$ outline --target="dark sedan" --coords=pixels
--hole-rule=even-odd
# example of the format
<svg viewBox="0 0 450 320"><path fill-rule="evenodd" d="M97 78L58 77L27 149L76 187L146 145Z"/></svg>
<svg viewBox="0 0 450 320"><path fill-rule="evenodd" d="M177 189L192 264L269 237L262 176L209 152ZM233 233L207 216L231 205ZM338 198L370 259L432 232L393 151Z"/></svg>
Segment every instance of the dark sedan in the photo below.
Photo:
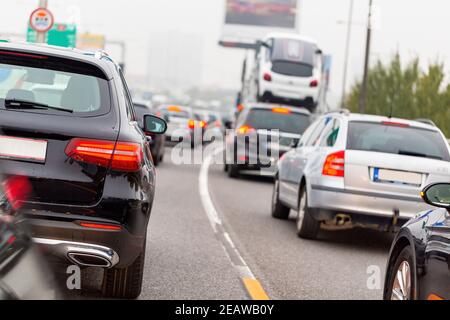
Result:
<svg viewBox="0 0 450 320"><path fill-rule="evenodd" d="M384 299L389 300L446 300L450 299L450 187L450 183L437 183L426 187L421 194L424 201L429 204L439 208L421 213L404 225L394 240L389 257L385 281Z"/></svg>

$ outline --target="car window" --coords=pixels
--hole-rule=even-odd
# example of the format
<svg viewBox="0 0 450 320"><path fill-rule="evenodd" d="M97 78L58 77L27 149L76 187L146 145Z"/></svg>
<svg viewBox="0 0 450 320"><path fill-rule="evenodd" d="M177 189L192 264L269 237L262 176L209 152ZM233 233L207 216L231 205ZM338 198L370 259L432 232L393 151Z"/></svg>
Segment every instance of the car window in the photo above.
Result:
<svg viewBox="0 0 450 320"><path fill-rule="evenodd" d="M298 134L302 134L306 130L310 123L310 116L307 114L292 112L287 109L280 108L280 111L268 109L259 109L255 108L250 110L246 120L246 124L256 129L274 129L289 133Z"/></svg>
<svg viewBox="0 0 450 320"><path fill-rule="evenodd" d="M130 93L125 79L121 70L119 72L122 84L123 92L126 102L127 114L130 121L136 121L136 116L134 110L134 106L132 102L131 94Z"/></svg>
<svg viewBox="0 0 450 320"><path fill-rule="evenodd" d="M109 111L110 105L109 86L107 80L98 77L94 75L65 71L58 71L56 63L52 64L47 61L48 65L25 66L0 63L0 71L7 76L0 82L0 107L5 109L5 101L18 100L29 102L33 102L63 109L71 110L73 113L65 113L66 116L89 116L99 114L103 114ZM58 111L47 109L38 110L30 109L25 111L47 113L53 113Z"/></svg>
<svg viewBox="0 0 450 320"><path fill-rule="evenodd" d="M438 131L419 128L402 125L398 125L370 122L354 122L349 122L347 148L351 150L357 150L379 152L405 155L438 159L449 161L450 157L446 142Z"/></svg>
<svg viewBox="0 0 450 320"><path fill-rule="evenodd" d="M316 145L323 131L326 126L332 119L332 118L328 116L319 120L319 124L315 127L314 131L313 131L308 139L305 144L305 146L312 146Z"/></svg>
<svg viewBox="0 0 450 320"><path fill-rule="evenodd" d="M332 147L335 145L340 129L340 122L338 119L334 119L334 120L329 122L322 135L320 146L328 147Z"/></svg>

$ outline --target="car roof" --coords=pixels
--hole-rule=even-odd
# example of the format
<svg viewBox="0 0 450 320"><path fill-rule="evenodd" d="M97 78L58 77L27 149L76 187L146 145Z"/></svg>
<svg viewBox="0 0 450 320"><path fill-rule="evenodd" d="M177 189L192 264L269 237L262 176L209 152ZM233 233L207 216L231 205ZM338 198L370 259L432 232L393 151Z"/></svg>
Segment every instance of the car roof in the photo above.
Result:
<svg viewBox="0 0 450 320"><path fill-rule="evenodd" d="M294 107L286 105L269 103L252 103L248 104L245 104L245 108L248 109L262 109L271 110L274 108L285 108L291 110L291 112L304 114L308 116L312 114L306 109L299 107Z"/></svg>
<svg viewBox="0 0 450 320"><path fill-rule="evenodd" d="M118 65L110 58L106 52L102 51L93 52L91 51L85 51L73 48L67 48L43 44L39 44L22 42L0 41L0 50L7 51L13 51L23 53L27 53L40 55L44 55L52 57L75 60L96 66L102 70L108 79L113 79L113 74L112 67L118 68Z"/></svg>
<svg viewBox="0 0 450 320"><path fill-rule="evenodd" d="M405 124L419 128L437 131L440 130L435 126L422 122L414 120L384 116L378 115L374 115L354 113L341 112L337 112L333 114L339 114L343 117L345 117L350 121L372 122L376 122L378 123L383 121L387 121L392 122ZM331 111L330 115L334 113Z"/></svg>

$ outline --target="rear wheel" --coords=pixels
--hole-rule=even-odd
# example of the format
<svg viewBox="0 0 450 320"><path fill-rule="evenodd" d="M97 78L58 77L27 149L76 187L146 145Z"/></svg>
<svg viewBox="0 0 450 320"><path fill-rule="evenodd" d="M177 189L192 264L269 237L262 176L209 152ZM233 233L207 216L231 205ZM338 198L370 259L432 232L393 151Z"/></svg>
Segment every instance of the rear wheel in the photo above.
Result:
<svg viewBox="0 0 450 320"><path fill-rule="evenodd" d="M311 213L311 209L308 206L308 198L306 188L306 186L302 186L300 193L299 202L299 206L297 214L296 224L298 236L305 239L316 239L318 232L320 228L320 222L315 219L314 218Z"/></svg>
<svg viewBox="0 0 450 320"><path fill-rule="evenodd" d="M279 181L278 177L275 177L273 193L272 200L272 204L271 209L272 217L279 219L285 220L289 218L290 208L282 204L279 199Z"/></svg>
<svg viewBox="0 0 450 320"><path fill-rule="evenodd" d="M229 165L228 166L228 176L231 178L238 178L239 176L239 169L237 165L231 164Z"/></svg>
<svg viewBox="0 0 450 320"><path fill-rule="evenodd" d="M160 162L160 156L156 155L153 157L153 162L155 166L158 166Z"/></svg>
<svg viewBox="0 0 450 320"><path fill-rule="evenodd" d="M135 299L140 295L142 288L143 274L144 270L145 252L146 247L144 243L143 250L132 264L125 268L113 268L104 270L104 275L102 287L102 292L104 296L113 298L130 299Z"/></svg>
<svg viewBox="0 0 450 320"><path fill-rule="evenodd" d="M392 267L389 277L389 288L384 298L388 300L411 300L415 299L415 273L413 261L413 256L412 251L410 246L406 246L400 253Z"/></svg>

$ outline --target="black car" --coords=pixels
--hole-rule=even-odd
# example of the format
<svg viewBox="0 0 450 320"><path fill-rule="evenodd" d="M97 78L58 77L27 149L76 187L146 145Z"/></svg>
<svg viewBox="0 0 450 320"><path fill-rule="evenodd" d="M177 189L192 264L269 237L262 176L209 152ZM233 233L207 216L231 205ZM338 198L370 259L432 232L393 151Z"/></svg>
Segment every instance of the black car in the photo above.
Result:
<svg viewBox="0 0 450 320"><path fill-rule="evenodd" d="M224 158L225 162L224 169L228 174L232 178L238 177L242 171L259 170L262 168L274 168L278 158L293 147L291 146L297 143L303 133L311 122L311 117L310 112L304 109L274 104L258 103L254 104L247 104L243 110L239 113L235 122L235 131L226 135L226 150Z"/></svg>
<svg viewBox="0 0 450 320"><path fill-rule="evenodd" d="M166 128L165 120L146 114L143 129L138 126L130 94L120 67L104 52L88 53L81 51L35 45L1 42L0 47L0 68L6 76L0 84L0 166L6 178L10 176L25 176L31 184L31 194L21 207L21 212L28 220L34 240L45 252L84 267L91 266L105 268L102 291L105 296L124 298L135 298L140 294L143 272L147 227L153 203L155 186L155 170L144 132L163 133ZM43 86L54 90L42 91Z"/></svg>
<svg viewBox="0 0 450 320"><path fill-rule="evenodd" d="M389 257L386 274L384 292L384 299L389 300L446 300L450 299L450 187L450 183L436 183L425 188L421 194L424 201L429 204L440 208L421 213L404 225L394 240Z"/></svg>
<svg viewBox="0 0 450 320"><path fill-rule="evenodd" d="M150 149L153 159L154 164L156 166L163 161L165 150L165 142L166 138L164 134L146 133L149 138ZM144 102L138 102L134 101L134 106L138 122L142 127L144 115L149 114L154 114L153 110Z"/></svg>

